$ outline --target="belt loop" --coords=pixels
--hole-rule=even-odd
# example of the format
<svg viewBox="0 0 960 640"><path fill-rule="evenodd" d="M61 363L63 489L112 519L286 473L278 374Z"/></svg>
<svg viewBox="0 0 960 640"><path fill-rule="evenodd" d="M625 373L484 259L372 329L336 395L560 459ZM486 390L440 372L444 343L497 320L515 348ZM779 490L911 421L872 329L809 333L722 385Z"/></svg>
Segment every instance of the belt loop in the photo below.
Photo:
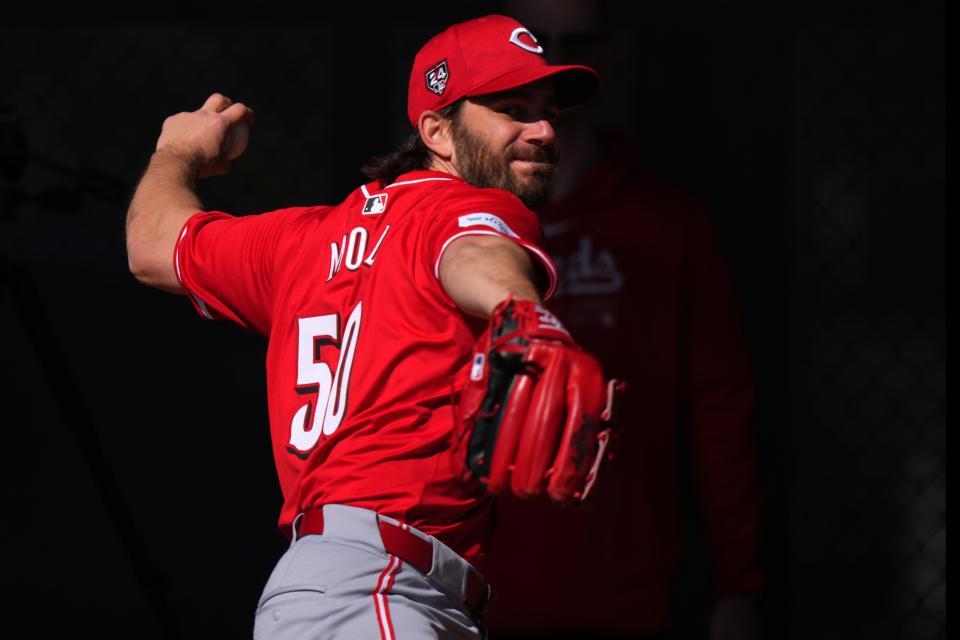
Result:
<svg viewBox="0 0 960 640"><path fill-rule="evenodd" d="M465 601L469 609L477 616L481 616L492 597L492 588L489 582L474 568L468 567L464 585L464 591Z"/></svg>
<svg viewBox="0 0 960 640"><path fill-rule="evenodd" d="M297 526L304 516L304 512L300 512L295 518L292 524L292 533L291 544L295 543L298 539Z"/></svg>

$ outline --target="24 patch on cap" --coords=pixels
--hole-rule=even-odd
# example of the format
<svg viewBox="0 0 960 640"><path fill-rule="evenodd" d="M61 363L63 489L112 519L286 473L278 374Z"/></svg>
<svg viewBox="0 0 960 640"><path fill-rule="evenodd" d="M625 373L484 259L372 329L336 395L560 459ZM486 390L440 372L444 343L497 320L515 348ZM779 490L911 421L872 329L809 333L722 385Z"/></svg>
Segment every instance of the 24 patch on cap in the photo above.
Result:
<svg viewBox="0 0 960 640"><path fill-rule="evenodd" d="M446 58L432 67L426 72L425 76L427 88L432 92L438 95L442 95L447 86L449 75L449 71Z"/></svg>

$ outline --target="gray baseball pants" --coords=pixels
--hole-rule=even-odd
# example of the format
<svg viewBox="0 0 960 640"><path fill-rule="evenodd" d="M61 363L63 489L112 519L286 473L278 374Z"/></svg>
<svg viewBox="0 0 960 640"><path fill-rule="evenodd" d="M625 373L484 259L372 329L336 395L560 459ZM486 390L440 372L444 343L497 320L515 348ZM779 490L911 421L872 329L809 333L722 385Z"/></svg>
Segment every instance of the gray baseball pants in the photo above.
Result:
<svg viewBox="0 0 960 640"><path fill-rule="evenodd" d="M431 571L426 574L385 550L378 523L383 517L370 510L341 505L323 505L323 535L308 535L298 538L295 524L292 544L278 562L264 589L255 614L254 640L366 640L451 639L480 640L486 637L486 629L466 606L466 577L470 564L437 539L408 527L403 527L433 544L433 561Z"/></svg>

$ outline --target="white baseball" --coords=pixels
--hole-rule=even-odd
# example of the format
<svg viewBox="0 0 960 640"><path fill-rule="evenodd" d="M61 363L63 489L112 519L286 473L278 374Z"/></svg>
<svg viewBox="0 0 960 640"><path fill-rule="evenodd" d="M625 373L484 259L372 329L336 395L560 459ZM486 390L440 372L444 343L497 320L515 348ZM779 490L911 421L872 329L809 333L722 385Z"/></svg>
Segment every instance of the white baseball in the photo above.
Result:
<svg viewBox="0 0 960 640"><path fill-rule="evenodd" d="M223 153L228 160L234 160L244 152L248 145L250 137L250 128L247 122L241 120L229 128L225 136L222 147Z"/></svg>

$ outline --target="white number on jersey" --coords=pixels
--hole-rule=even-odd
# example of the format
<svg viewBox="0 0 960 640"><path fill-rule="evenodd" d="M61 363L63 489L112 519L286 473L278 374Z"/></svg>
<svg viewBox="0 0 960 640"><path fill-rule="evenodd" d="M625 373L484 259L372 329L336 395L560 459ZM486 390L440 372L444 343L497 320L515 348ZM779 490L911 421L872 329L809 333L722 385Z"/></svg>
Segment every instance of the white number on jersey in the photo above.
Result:
<svg viewBox="0 0 960 640"><path fill-rule="evenodd" d="M346 411L349 382L361 322L362 306L360 301L351 314L344 328L342 341L338 333L338 318L337 314L298 318L298 348L297 393L316 393L316 403L309 402L298 409L291 423L290 444L293 452L307 453L315 446L321 435L331 436L341 423ZM340 351L336 372L332 374L329 365L319 361L318 350L326 346L338 346Z"/></svg>

